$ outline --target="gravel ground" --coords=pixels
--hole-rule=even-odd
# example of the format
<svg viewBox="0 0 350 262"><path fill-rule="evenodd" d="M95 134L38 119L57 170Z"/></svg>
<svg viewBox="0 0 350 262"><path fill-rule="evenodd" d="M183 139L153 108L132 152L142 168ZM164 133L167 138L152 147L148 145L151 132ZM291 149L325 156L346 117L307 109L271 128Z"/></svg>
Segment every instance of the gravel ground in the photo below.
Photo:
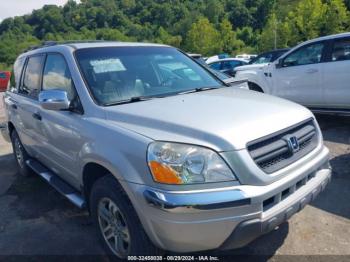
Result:
<svg viewBox="0 0 350 262"><path fill-rule="evenodd" d="M10 145L0 138L0 259L9 260L15 255L22 255L26 260L30 256L63 255L99 255L104 254L95 234L86 212L77 209L53 189L36 176L25 178L20 177L17 172ZM334 170L332 181L316 200L281 226L276 230L258 239L244 248L224 253L210 252L205 255L256 255L270 261L282 260L314 261L325 260L350 261L350 122L350 118L330 116L317 116L322 129L326 145L331 149L331 163Z"/></svg>

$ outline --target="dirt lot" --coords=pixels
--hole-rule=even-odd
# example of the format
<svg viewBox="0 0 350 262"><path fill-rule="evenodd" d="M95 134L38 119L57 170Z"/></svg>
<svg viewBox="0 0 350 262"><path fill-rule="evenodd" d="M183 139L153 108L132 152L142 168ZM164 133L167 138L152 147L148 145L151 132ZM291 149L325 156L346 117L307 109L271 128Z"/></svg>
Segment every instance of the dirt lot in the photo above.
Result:
<svg viewBox="0 0 350 262"><path fill-rule="evenodd" d="M103 250L96 239L93 228L89 221L87 214L76 208L38 177L22 178L17 173L10 145L4 142L1 137L0 144L0 257L6 255L80 255L103 254ZM244 255L264 255L266 259L275 260L282 255L346 255L348 256L326 257L325 261L337 259L343 261L350 261L350 118L329 116L317 116L323 132L325 141L331 152L331 163L334 170L332 182L322 194L316 200L278 229L258 239L245 248L225 253L227 255L239 254ZM307 260L318 261L321 257L308 256ZM219 254L210 252L209 254Z"/></svg>

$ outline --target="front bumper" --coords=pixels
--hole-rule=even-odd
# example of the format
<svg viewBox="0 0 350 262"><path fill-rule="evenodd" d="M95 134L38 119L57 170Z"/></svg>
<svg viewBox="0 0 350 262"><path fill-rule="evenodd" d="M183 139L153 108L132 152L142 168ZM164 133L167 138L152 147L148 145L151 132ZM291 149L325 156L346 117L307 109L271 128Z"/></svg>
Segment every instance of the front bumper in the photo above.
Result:
<svg viewBox="0 0 350 262"><path fill-rule="evenodd" d="M137 184L128 184L132 194L131 199L143 225L148 235L156 245L164 249L177 252L190 252L214 249L218 248L227 249L237 248L245 245L261 235L270 231L299 211L322 191L331 178L331 171L328 160L328 149L324 147L320 153L313 159L308 167L300 168L289 175L271 184L264 186L254 186L244 185L227 188L191 191L164 191Z"/></svg>
<svg viewBox="0 0 350 262"><path fill-rule="evenodd" d="M306 187L303 193L301 193L299 197L295 199L281 210L276 210L276 212L265 217L258 219L253 219L244 221L239 224L232 233L220 247L222 249L232 249L241 247L249 243L258 237L271 231L279 225L286 221L293 215L301 210L309 203L315 199L319 193L325 189L326 185L330 182L331 178L331 169L324 169L315 173L320 179L311 186L306 191Z"/></svg>

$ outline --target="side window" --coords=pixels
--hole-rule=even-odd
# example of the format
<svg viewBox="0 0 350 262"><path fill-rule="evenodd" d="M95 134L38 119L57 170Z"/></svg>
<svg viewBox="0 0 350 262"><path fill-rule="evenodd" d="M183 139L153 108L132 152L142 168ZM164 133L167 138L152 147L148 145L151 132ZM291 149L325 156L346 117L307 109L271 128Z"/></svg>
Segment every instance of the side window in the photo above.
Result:
<svg viewBox="0 0 350 262"><path fill-rule="evenodd" d="M220 70L220 67L221 63L219 62L215 62L217 63L210 64L209 67L215 70Z"/></svg>
<svg viewBox="0 0 350 262"><path fill-rule="evenodd" d="M223 61L222 64L222 69L225 70L233 69L238 66L241 66L243 63L239 61Z"/></svg>
<svg viewBox="0 0 350 262"><path fill-rule="evenodd" d="M12 73L11 74L10 83L10 87L13 88L9 91L15 92L19 91L18 90L21 76L25 60L26 59L22 57L17 59L14 64Z"/></svg>
<svg viewBox="0 0 350 262"><path fill-rule="evenodd" d="M314 43L316 44L311 44L300 48L286 57L283 62L283 67L302 65L313 64L321 62L322 55L324 47L324 43Z"/></svg>
<svg viewBox="0 0 350 262"><path fill-rule="evenodd" d="M333 62L334 61L339 61L350 60L350 38L346 38L348 39L344 39L336 40L333 45L331 58Z"/></svg>
<svg viewBox="0 0 350 262"><path fill-rule="evenodd" d="M222 70L225 70L230 69L234 66L232 66L230 61L223 61L222 64Z"/></svg>
<svg viewBox="0 0 350 262"><path fill-rule="evenodd" d="M40 91L41 80L42 68L44 60L44 55L39 55L41 56L34 56L29 58L28 61L26 68L22 85L20 89L20 93L27 95L34 98L37 98L38 94Z"/></svg>
<svg viewBox="0 0 350 262"><path fill-rule="evenodd" d="M72 81L70 72L65 60L63 56L59 54L48 54L47 59L45 65L43 79L43 90L60 89L66 91L70 100L74 99L76 95L74 87Z"/></svg>

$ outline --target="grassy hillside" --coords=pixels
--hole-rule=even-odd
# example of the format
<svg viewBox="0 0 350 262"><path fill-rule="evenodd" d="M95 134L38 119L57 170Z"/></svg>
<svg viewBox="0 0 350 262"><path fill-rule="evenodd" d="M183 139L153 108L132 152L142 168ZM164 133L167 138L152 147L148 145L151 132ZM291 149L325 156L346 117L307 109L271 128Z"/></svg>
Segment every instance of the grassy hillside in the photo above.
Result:
<svg viewBox="0 0 350 262"><path fill-rule="evenodd" d="M70 40L97 39L127 41L142 41L163 43L179 47L187 51L210 55L221 52L236 54L242 52L258 52L274 48L274 31L278 31L277 47L291 46L300 41L317 36L349 30L350 16L342 0L191 0L81 0L79 4L71 0L62 7L48 5L28 15L3 20L0 26L0 69L10 67L17 55L30 46L46 40ZM350 0L346 0L348 5L350 7ZM297 5L299 11L295 12Z"/></svg>

